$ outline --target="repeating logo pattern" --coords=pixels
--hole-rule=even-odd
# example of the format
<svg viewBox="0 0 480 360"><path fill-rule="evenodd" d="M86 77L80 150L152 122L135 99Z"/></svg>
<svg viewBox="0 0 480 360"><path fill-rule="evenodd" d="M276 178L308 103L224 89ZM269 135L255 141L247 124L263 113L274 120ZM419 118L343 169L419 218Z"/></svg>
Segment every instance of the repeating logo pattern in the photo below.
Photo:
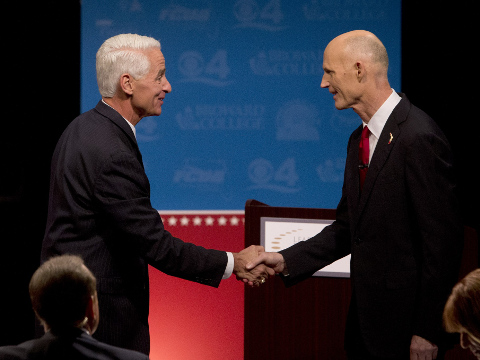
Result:
<svg viewBox="0 0 480 360"><path fill-rule="evenodd" d="M222 185L225 181L225 176L227 171L226 162L222 160L208 160L188 158L180 168L175 169L174 173L173 182L175 184L187 184L191 186L203 186Z"/></svg>
<svg viewBox="0 0 480 360"><path fill-rule="evenodd" d="M197 51L185 51L180 57L178 63L179 70L183 77L180 82L194 83L195 82L201 83L218 87L223 87L231 84L233 80L228 80L228 76L230 73L230 69L227 60L227 52L224 50L218 50L211 58L206 61L201 53Z"/></svg>
<svg viewBox="0 0 480 360"><path fill-rule="evenodd" d="M297 186L299 178L296 169L295 158L288 158L276 168L274 166L271 161L262 158L258 158L251 162L248 168L248 174L249 178L253 184L250 187L250 189L263 189L276 191L282 193L294 193L300 191L300 188Z"/></svg>
<svg viewBox="0 0 480 360"><path fill-rule="evenodd" d="M244 104L203 104L189 105L176 114L175 118L180 129L185 130L216 130L233 131L260 130L264 127L265 106L261 104L257 105L248 103Z"/></svg>
<svg viewBox="0 0 480 360"><path fill-rule="evenodd" d="M121 33L136 33L151 36L160 40L166 61L166 75L172 86L172 93L166 96L160 117L143 118L136 127L138 141L152 186L152 203L162 208L209 209L241 209L247 199L252 198L274 205L335 208L341 194L347 141L350 134L361 122L353 111L336 111L330 92L320 88L324 48L333 37L350 30L361 28L374 32L386 45L390 59L390 81L395 90L400 91L400 28L401 0L373 0L354 2L347 0L234 0L230 1L214 0L116 0L106 3L90 0L82 0L82 112L91 109L99 100L95 76L95 53L106 38Z"/></svg>
<svg viewBox="0 0 480 360"><path fill-rule="evenodd" d="M287 28L287 26L282 24L284 17L284 13L283 13L280 0L271 0L265 3L261 1L249 0L237 0L234 6L234 14L239 23L234 26L237 28L252 28L274 32L283 30Z"/></svg>

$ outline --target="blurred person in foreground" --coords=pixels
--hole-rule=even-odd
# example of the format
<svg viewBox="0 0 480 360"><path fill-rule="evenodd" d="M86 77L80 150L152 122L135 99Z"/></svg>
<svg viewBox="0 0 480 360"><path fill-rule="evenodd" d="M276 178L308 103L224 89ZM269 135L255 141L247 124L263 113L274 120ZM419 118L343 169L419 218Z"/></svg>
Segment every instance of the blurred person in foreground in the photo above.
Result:
<svg viewBox="0 0 480 360"><path fill-rule="evenodd" d="M480 269L476 269L468 274L453 287L452 292L445 306L443 316L445 329L450 333L460 333L460 343L463 349L470 349L476 358L480 360Z"/></svg>
<svg viewBox="0 0 480 360"><path fill-rule="evenodd" d="M16 346L10 346L0 347L0 360L73 360L92 359L113 360L117 359L134 360L148 360L148 356L142 353L109 345L98 341L91 336L96 331L99 320L99 311L95 277L84 264L79 256L63 255L52 258L41 265L32 276L29 286L29 291L33 310L44 327L45 333L41 338L25 342Z"/></svg>
<svg viewBox="0 0 480 360"><path fill-rule="evenodd" d="M313 238L296 244L277 253L263 253L246 268L263 263L273 267L276 272L281 274L286 286L292 286L312 276L314 272L351 253L351 272L352 298L346 323L345 348L349 359L373 359L423 360L440 359L451 344L442 326L442 312L449 293L458 278L463 242L463 228L460 220L452 153L446 137L432 118L411 103L405 95L394 91L388 81L388 54L382 42L371 32L359 30L340 34L328 44L324 52L321 87L330 90L337 110L352 108L362 122L348 140L342 195L336 211L336 220Z"/></svg>
<svg viewBox="0 0 480 360"><path fill-rule="evenodd" d="M150 184L145 172L140 151L137 143L135 125L145 117L161 115L166 95L173 89L166 77L166 63L159 42L154 38L132 34L122 34L106 39L96 54L97 80L101 98L95 108L80 115L70 123L59 139L52 158L47 223L41 251L41 261L45 261L52 256L65 253L80 255L97 279L99 304L102 315L95 337L104 342L150 354L149 317L149 287L148 264L169 275L215 287L233 273L240 279L245 278L257 284L264 282L268 275L265 265L253 271L245 271L245 264L264 248L253 246L236 253L207 249L178 239L166 230L157 210L152 207L150 200Z"/></svg>

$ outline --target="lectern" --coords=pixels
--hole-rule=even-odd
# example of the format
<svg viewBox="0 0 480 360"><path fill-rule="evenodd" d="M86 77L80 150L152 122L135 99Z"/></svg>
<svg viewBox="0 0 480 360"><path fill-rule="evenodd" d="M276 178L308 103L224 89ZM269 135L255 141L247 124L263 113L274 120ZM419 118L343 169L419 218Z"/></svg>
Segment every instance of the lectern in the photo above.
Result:
<svg viewBox="0 0 480 360"><path fill-rule="evenodd" d="M244 360L294 360L317 359L340 360L346 359L344 348L344 330L351 296L350 279L344 270L335 270L314 276L290 288L286 288L279 277L271 278L263 285L257 288L245 288L245 338ZM269 246L281 246L286 237L294 238L293 230L307 230L302 224L311 221L330 222L335 218L335 210L282 207L272 207L255 200L248 200L245 207L245 246L258 245L262 242ZM465 227L465 241L460 278L478 266L478 238L475 230ZM446 359L471 359L469 352L457 347L447 353ZM273 234L266 234L269 222L288 223L289 219L298 226L288 226ZM272 237L280 243L272 245ZM300 242L302 236L298 236Z"/></svg>
<svg viewBox="0 0 480 360"><path fill-rule="evenodd" d="M345 359L343 348L345 324L351 294L349 276L315 276L287 289L280 278L272 278L259 288L245 288L245 360L272 359L313 359L312 354L321 354L322 359ZM282 207L272 207L255 200L248 200L245 209L245 246L260 244L261 238L262 219L305 219L333 221L335 217L335 210Z"/></svg>

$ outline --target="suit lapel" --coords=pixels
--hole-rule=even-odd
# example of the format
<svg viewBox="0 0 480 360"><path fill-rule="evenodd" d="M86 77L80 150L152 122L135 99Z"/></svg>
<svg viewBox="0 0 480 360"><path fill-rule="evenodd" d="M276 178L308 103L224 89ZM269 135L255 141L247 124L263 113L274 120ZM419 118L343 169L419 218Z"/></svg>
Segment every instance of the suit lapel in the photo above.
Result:
<svg viewBox="0 0 480 360"><path fill-rule="evenodd" d="M114 123L123 130L132 141L136 143L136 139L134 134L132 130L123 117L114 109L107 105L101 100L100 100L95 109L104 116L111 120Z"/></svg>
<svg viewBox="0 0 480 360"><path fill-rule="evenodd" d="M101 114L107 118L120 128L126 135L131 143L137 157L142 165L143 166L142 156L139 149L135 136L132 130L125 119L115 110L109 106L104 103L101 99L95 108L100 114Z"/></svg>
<svg viewBox="0 0 480 360"><path fill-rule="evenodd" d="M374 152L365 181L364 186L359 199L358 208L359 218L367 202L375 183L379 173L386 162L400 135L401 131L399 124L406 120L406 118L410 104L408 100L401 93L402 99L390 115L382 131Z"/></svg>
<svg viewBox="0 0 480 360"><path fill-rule="evenodd" d="M360 190L359 185L359 170L358 172L359 145L361 134L363 126L359 126L352 134L349 146L348 156L347 157L346 171L350 171L350 174L348 174L348 178L350 179L349 184L348 193L352 195L349 202L354 210L358 207Z"/></svg>

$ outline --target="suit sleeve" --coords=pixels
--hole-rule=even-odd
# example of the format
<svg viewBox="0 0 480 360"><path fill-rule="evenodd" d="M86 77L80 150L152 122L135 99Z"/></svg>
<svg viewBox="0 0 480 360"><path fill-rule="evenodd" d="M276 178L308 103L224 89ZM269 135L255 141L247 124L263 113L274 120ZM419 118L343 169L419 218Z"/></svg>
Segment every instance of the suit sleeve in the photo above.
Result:
<svg viewBox="0 0 480 360"><path fill-rule="evenodd" d="M170 275L212 286L218 287L224 272L227 262L227 255L224 251L210 250L185 242L172 236L164 227L158 212L151 207L148 181L142 165L130 152L120 152L111 156L111 161L107 161L99 172L95 186L95 200L99 209L107 224L111 224L114 228L115 233L119 235L114 246L123 246L142 257L151 265L163 272Z"/></svg>
<svg viewBox="0 0 480 360"><path fill-rule="evenodd" d="M288 269L289 275L283 278L284 282L287 287L292 286L312 276L316 271L351 253L350 228L350 223L348 207L344 181L342 192L342 196L336 210L336 220L330 225L324 228L321 232L310 239L298 243L284 250L280 251L284 258ZM347 148L347 153L353 137L351 135Z"/></svg>
<svg viewBox="0 0 480 360"><path fill-rule="evenodd" d="M350 235L346 197L343 196L337 208L336 219L332 224L324 228L321 232L310 239L298 243L280 252L283 256L288 269L289 275L282 277L286 286L290 287L310 277L317 271L322 268L351 253Z"/></svg>
<svg viewBox="0 0 480 360"><path fill-rule="evenodd" d="M420 281L420 286L413 333L437 344L442 333L442 316L444 305L453 285L457 282L463 244L463 235L455 189L455 184L452 155L448 144L445 139L433 132L417 136L407 151L406 176L408 189L416 222L420 235L421 266Z"/></svg>

